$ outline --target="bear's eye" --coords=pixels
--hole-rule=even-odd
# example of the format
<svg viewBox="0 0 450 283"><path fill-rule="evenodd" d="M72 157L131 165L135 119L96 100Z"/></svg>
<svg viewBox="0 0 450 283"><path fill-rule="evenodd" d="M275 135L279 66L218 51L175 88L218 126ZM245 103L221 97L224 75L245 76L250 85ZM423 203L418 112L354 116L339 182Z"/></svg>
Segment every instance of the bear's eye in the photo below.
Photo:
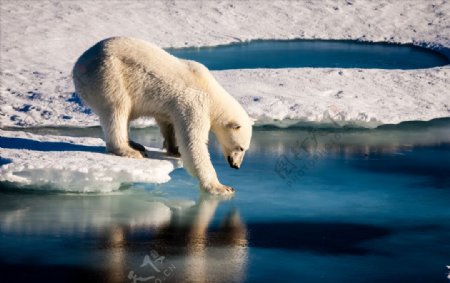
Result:
<svg viewBox="0 0 450 283"><path fill-rule="evenodd" d="M241 151L243 151L245 150L241 147L239 147L237 148Z"/></svg>
<svg viewBox="0 0 450 283"><path fill-rule="evenodd" d="M230 122L232 123L227 124L227 127L231 129L236 130L240 129L241 127L240 125L234 122Z"/></svg>

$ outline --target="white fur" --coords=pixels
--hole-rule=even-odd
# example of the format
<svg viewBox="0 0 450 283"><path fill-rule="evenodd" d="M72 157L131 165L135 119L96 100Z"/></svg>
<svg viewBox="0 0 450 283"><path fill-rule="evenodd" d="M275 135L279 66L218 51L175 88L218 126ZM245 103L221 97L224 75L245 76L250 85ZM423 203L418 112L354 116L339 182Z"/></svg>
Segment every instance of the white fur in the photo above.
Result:
<svg viewBox="0 0 450 283"><path fill-rule="evenodd" d="M216 135L231 166L238 168L250 143L253 123L239 103L220 86L206 67L196 62L176 58L153 44L137 39L117 37L101 41L85 52L78 60L73 69L73 75L76 91L100 118L108 151L115 154L128 157L142 158L142 153L130 147L128 137L128 127L131 120L144 116L151 116L155 118L165 139L164 145L169 154L181 154L184 166L190 174L198 178L202 188L212 193L223 194L232 193L232 189L220 183L211 162L207 146L210 129Z"/></svg>

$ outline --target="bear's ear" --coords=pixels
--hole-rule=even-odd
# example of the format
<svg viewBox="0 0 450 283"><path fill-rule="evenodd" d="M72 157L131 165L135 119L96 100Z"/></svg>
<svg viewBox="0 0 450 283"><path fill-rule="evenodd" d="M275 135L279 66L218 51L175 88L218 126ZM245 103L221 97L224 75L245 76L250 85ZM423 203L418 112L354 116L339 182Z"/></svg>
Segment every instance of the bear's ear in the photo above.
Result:
<svg viewBox="0 0 450 283"><path fill-rule="evenodd" d="M233 129L236 130L242 127L237 123L235 122L231 122L227 124L227 128Z"/></svg>

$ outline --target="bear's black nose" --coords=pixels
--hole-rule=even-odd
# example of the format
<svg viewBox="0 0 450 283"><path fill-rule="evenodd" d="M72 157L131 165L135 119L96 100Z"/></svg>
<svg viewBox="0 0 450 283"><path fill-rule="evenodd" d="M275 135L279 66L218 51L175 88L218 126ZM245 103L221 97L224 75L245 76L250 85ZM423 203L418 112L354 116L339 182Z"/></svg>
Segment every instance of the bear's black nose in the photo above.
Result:
<svg viewBox="0 0 450 283"><path fill-rule="evenodd" d="M240 169L238 168L240 167L235 164L234 163L232 158L230 157L232 156L228 156L227 159L228 162L230 166L231 167L235 169Z"/></svg>

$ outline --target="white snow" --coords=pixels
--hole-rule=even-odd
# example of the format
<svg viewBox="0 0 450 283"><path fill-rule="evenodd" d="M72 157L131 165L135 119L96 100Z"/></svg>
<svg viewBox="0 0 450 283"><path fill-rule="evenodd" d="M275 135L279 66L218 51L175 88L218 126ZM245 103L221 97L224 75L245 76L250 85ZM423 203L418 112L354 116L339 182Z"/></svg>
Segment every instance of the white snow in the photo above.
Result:
<svg viewBox="0 0 450 283"><path fill-rule="evenodd" d="M294 38L325 39L351 39L418 44L440 49L442 53L450 54L450 1L334 1L127 1L5 1L1 1L1 48L0 127L58 125L84 126L99 124L97 119L72 98L73 87L70 76L72 64L82 52L99 40L113 36L130 36L142 38L164 47L174 47L215 45L257 39L290 39ZM386 70L343 70L345 75L336 75L340 69L252 70L240 70L215 72L221 83L234 95L244 102L246 109L261 123L285 125L301 121L322 122L333 104L338 108L343 122L355 120L363 126L371 127L383 123L396 123L407 120L423 120L449 116L448 66L442 68L408 71ZM136 122L137 127L153 124L153 120ZM252 100L255 96L263 98L258 101ZM337 92L342 98L333 98ZM293 119L284 122L279 119Z"/></svg>
<svg viewBox="0 0 450 283"><path fill-rule="evenodd" d="M30 185L34 187L72 192L111 192L119 189L122 184L135 182L162 183L170 180L169 173L180 165L178 159L164 157L164 153L157 149L147 148L147 152L152 157L140 160L105 154L104 142L100 139L94 138L78 138L61 136L37 135L19 131L8 131L0 130L0 155L3 160L10 162L0 167L0 182L9 182L18 187L26 187Z"/></svg>
<svg viewBox="0 0 450 283"><path fill-rule="evenodd" d="M231 91L235 96L246 108L250 116L257 119L257 124L271 124L284 127L297 124L318 122L338 126L375 127L381 124L396 124L406 120L430 120L437 117L446 117L450 115L450 68L435 68L431 70L420 70L408 71L398 70L348 69L332 69L299 68L295 69L235 70L217 72L216 76L225 88Z"/></svg>

